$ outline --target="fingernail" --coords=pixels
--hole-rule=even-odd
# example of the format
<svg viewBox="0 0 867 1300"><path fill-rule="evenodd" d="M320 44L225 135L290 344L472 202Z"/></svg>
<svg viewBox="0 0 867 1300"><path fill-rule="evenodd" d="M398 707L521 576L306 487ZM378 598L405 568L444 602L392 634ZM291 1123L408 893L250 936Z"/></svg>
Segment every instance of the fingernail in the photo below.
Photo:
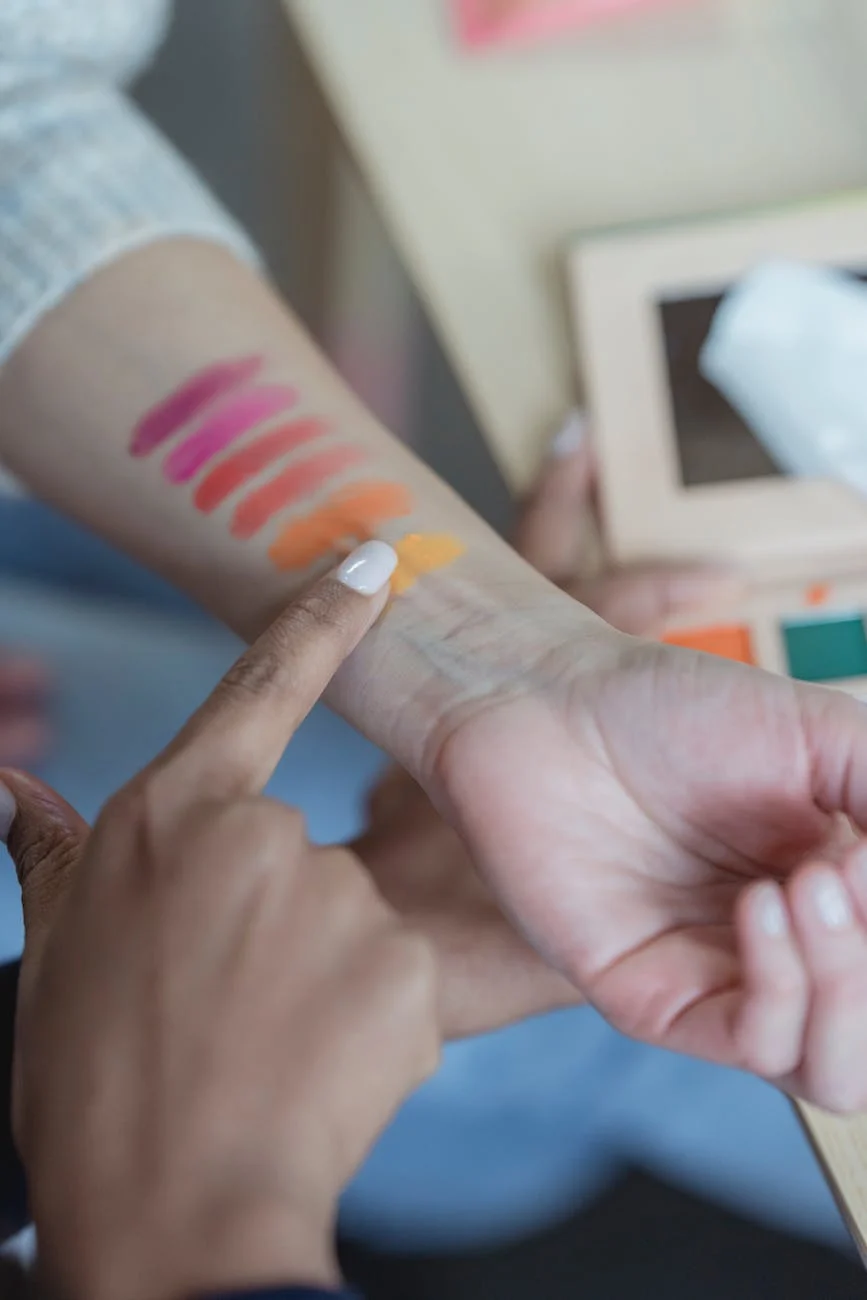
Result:
<svg viewBox="0 0 867 1300"><path fill-rule="evenodd" d="M835 876L829 873L815 878L813 885L813 902L820 921L827 929L839 931L849 928L854 920L852 908L848 895L842 885Z"/></svg>
<svg viewBox="0 0 867 1300"><path fill-rule="evenodd" d="M4 784L0 783L0 842L5 844L15 818L17 809L15 799L11 792Z"/></svg>
<svg viewBox="0 0 867 1300"><path fill-rule="evenodd" d="M577 452L587 438L588 422L586 414L582 411L577 409L572 411L563 425L555 435L550 443L549 454L554 459L565 459Z"/></svg>
<svg viewBox="0 0 867 1300"><path fill-rule="evenodd" d="M763 931L768 937L777 938L783 937L788 932L788 920L786 910L779 889L773 885L769 884L758 890L758 915L760 924Z"/></svg>
<svg viewBox="0 0 867 1300"><path fill-rule="evenodd" d="M394 549L384 541L374 540L365 543L352 552L336 571L335 576L336 580L361 595L372 596L381 591L389 581L398 565L398 556Z"/></svg>

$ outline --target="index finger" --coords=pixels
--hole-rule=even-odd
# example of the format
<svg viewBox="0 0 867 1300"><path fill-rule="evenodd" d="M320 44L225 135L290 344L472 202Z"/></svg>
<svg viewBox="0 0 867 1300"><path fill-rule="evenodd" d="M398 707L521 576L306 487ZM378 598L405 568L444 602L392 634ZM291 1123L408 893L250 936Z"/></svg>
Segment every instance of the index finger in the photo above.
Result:
<svg viewBox="0 0 867 1300"><path fill-rule="evenodd" d="M376 620L387 602L390 579L399 561L394 549L382 541L370 541L357 548L337 569L317 582L285 609L230 670L152 767L171 771L172 793L181 801L199 794L212 801L260 793L273 773L295 731L319 699L336 672Z"/></svg>

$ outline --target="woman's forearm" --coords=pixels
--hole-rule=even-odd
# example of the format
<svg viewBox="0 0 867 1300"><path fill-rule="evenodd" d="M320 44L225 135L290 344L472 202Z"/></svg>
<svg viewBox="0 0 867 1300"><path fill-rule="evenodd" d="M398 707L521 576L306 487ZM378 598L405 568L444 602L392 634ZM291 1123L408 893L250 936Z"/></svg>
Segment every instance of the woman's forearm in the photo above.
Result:
<svg viewBox="0 0 867 1300"><path fill-rule="evenodd" d="M380 426L343 384L264 281L225 250L191 240L165 241L125 257L93 277L43 320L12 356L0 376L0 458L39 494L167 577L247 638L256 634L290 594L354 541L377 535L398 546L402 559L393 606L334 687L333 701L349 719L416 772L423 765L426 745L446 719L504 678L520 671L523 650L520 611L560 600L464 503Z"/></svg>

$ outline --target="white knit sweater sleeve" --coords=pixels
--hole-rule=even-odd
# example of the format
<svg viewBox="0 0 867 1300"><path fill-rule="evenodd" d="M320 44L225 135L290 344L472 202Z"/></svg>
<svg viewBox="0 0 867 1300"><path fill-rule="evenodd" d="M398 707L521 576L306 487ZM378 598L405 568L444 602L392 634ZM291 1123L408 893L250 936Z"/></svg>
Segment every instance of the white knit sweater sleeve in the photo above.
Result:
<svg viewBox="0 0 867 1300"><path fill-rule="evenodd" d="M94 271L128 251L165 237L192 236L222 242L247 260L257 258L246 237L167 142L123 94L123 84L149 59L163 32L167 15L165 0L0 0L0 364L49 309Z"/></svg>

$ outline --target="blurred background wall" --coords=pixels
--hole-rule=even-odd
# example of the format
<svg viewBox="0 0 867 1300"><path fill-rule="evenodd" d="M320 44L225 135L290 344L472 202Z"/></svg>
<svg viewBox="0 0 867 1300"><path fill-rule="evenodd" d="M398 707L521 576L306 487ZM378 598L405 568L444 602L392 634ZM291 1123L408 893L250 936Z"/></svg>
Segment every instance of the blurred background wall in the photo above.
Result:
<svg viewBox="0 0 867 1300"><path fill-rule="evenodd" d="M390 387L377 376L354 375L363 397L482 513L500 527L511 515L508 495L390 247L348 164L334 147L330 123L291 34L278 0L178 0L173 28L157 62L136 89L138 101L191 161L258 242L278 286L319 337L338 354L346 340L334 339L328 305L336 293L348 294L361 320L367 313L373 323L389 316L390 300L402 314L411 313L413 329L411 374L393 377ZM363 242L363 257L347 255L346 240ZM362 265L363 277L347 284L343 271Z"/></svg>

